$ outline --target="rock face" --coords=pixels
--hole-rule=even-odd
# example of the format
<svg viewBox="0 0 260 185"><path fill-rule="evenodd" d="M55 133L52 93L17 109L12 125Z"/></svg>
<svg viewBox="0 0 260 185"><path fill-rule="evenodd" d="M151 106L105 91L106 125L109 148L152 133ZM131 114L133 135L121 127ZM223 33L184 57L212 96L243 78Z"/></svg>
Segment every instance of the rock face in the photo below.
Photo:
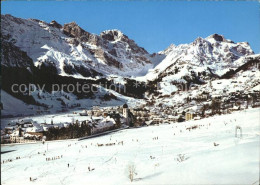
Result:
<svg viewBox="0 0 260 185"><path fill-rule="evenodd" d="M224 37L224 36L218 34L214 34L209 37L216 39L215 40L215 41L224 42L222 41L227 41Z"/></svg>
<svg viewBox="0 0 260 185"><path fill-rule="evenodd" d="M186 86L190 86L190 84L196 84L201 85L207 83L211 80L220 78L230 71L230 69L235 69L247 63L248 59L245 58L254 54L247 42L234 43L233 41L226 39L222 35L214 34L206 38L199 37L189 44L182 44L177 46L171 45L163 51L159 52L161 54L166 56L154 69L150 70L146 76L142 79L150 81L150 85L157 83L161 88L158 93L169 96L175 93L181 87Z"/></svg>
<svg viewBox="0 0 260 185"><path fill-rule="evenodd" d="M1 65L6 67L10 67L27 68L27 67L29 68L33 66L33 62L31 58L27 56L26 52L22 51L17 47L10 42L7 42L2 39L1 40Z"/></svg>
<svg viewBox="0 0 260 185"><path fill-rule="evenodd" d="M134 41L130 39L120 31L118 30L107 30L109 31L105 31L100 34L100 36L104 39L108 41L119 41L128 43L128 44L130 48L133 53L140 53L144 55L148 54L148 52L143 48L138 46Z"/></svg>
<svg viewBox="0 0 260 185"><path fill-rule="evenodd" d="M189 44L171 45L165 50L155 54L151 55L143 48L138 46L135 42L118 30L110 30L104 31L98 35L87 32L74 22L62 25L53 20L49 23L35 19L23 19L14 17L10 15L1 15L2 35L2 39L5 44L11 43L13 48L15 47L24 52L33 60L35 66L39 65L46 62L57 69L58 74L66 76L67 75L86 77L96 75L117 75L125 77L130 76L143 76L150 70L147 76L151 80L156 78L167 69L167 71L174 71L178 67L185 64L196 71L200 72L204 71L213 73L217 75L222 75L229 68L235 67L240 64L234 62L241 57L254 54L247 42L235 43L218 34L214 34L206 38L199 37Z"/></svg>
<svg viewBox="0 0 260 185"><path fill-rule="evenodd" d="M214 34L204 39L200 37L196 39L190 44L182 44L177 46L171 45L163 51L158 53L165 55L166 57L152 70L146 75L155 78L160 74L165 72L165 70L170 71L174 71L177 67L181 68L185 70L189 69L189 71L202 72L209 72L208 68L215 74L220 76L226 72L229 68L233 68L243 64L243 63L234 62L241 57L250 55L254 54L254 53L247 42L233 43L235 42L225 39L223 35ZM185 74L186 72L182 73Z"/></svg>
<svg viewBox="0 0 260 185"><path fill-rule="evenodd" d="M246 74L242 74L244 69L248 70L252 63L259 63L259 56L250 58L254 53L247 42L242 42L236 43L218 34L214 34L206 38L199 37L189 44L171 45L163 51L154 54L150 54L143 48L138 45L119 30L109 30L101 32L99 35L87 32L74 22L63 25L63 26L55 21L48 23L35 19L23 19L14 17L10 15L1 15L1 37L2 67L4 68L5 82L4 90L10 94L8 87L18 80L22 84L26 79L28 83L35 82L46 83L50 85L52 83L69 83L74 84L79 81L83 84L86 81L97 86L98 82L110 83L117 82L120 86L124 84L128 91L117 96L118 99L123 96L129 96L141 99L145 97L152 99L157 99L158 105L163 101L159 98L169 97L169 101L176 99L175 103L184 99L181 95L175 96L181 87L188 85L195 84L199 91L203 91L206 85L211 81L218 79L229 79L235 77L239 78L242 75L248 77L248 81L243 84L243 88L248 86L251 76ZM43 97L39 97L36 92L33 97L22 94L16 97L28 103L48 107L54 101L48 91ZM63 108L69 105L74 108L73 101L77 102L76 107L80 103L85 103L84 94L74 94L68 93L62 95L58 93L56 101L57 107L60 108L60 98L64 99L62 103ZM101 94L88 94L88 98L96 98L105 96L107 89ZM137 79L142 85L138 86L138 90L134 85ZM259 83L256 79L253 85L251 83L250 87ZM20 78L16 78L19 72ZM47 101L49 105L44 105ZM101 105L104 99L101 99Z"/></svg>
<svg viewBox="0 0 260 185"><path fill-rule="evenodd" d="M68 35L67 36L76 38L83 42L87 42L88 41L91 34L81 28L74 22L71 23L65 24L64 23L63 30L64 34Z"/></svg>
<svg viewBox="0 0 260 185"><path fill-rule="evenodd" d="M50 22L50 25L53 27L60 29L62 28L62 25L61 25L54 20Z"/></svg>
<svg viewBox="0 0 260 185"><path fill-rule="evenodd" d="M94 74L129 76L143 75L143 74L153 67L152 61L150 55L145 49L138 46L134 41L130 39L119 30L110 30L102 32L100 35L92 34L86 31L74 22L62 25L53 20L49 23L34 19L22 19L14 17L10 15L1 15L2 33L6 42L11 42L22 51L26 52L27 54L33 61L36 66L46 61L51 62L57 69L59 75L69 75L89 77L85 75L94 73L82 73L83 70L95 72ZM79 71L76 69L82 69Z"/></svg>
<svg viewBox="0 0 260 185"><path fill-rule="evenodd" d="M122 38L123 34L118 30L107 30L109 31L105 31L100 34L101 37L106 40L111 41L115 41L121 38Z"/></svg>

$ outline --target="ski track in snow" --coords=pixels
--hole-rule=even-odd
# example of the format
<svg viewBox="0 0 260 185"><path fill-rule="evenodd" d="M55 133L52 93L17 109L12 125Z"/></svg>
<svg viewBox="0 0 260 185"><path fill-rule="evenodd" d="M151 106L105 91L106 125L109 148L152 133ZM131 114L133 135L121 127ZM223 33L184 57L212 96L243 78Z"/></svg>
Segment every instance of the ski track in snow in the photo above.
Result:
<svg viewBox="0 0 260 185"><path fill-rule="evenodd" d="M228 115L216 116L199 120L173 124L165 124L158 126L152 126L135 129L129 129L103 136L79 141L75 140L53 141L47 142L43 145L42 143L18 145L7 145L1 146L2 151L15 150L1 155L2 160L12 159L14 161L2 164L1 172L2 184L56 184L54 185L84 184L176 184L254 184L259 178L259 124L260 116L259 114L260 108L250 109L232 113ZM137 173L132 183L128 178L127 168L129 164L135 164ZM235 138L235 128L238 124L243 130L243 134L242 138ZM200 125L200 128L190 131L185 129L194 125ZM177 160L179 154L184 154L186 160L179 162ZM63 155L60 159L45 161L47 157L55 157ZM97 147L97 143L102 144L113 143L117 145ZM15 160L18 155L22 159ZM30 182L29 177L36 180ZM117 143L123 141L123 146ZM153 137L158 137L158 140L154 140ZM220 145L213 146L214 142ZM69 162L70 166L66 167ZM93 170L89 171L88 167Z"/></svg>

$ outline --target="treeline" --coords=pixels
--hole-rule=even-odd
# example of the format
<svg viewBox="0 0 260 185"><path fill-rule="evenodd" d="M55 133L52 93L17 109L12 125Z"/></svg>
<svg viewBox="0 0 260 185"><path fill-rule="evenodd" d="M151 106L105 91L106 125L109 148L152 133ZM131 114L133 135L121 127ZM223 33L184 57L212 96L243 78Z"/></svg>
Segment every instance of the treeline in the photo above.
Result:
<svg viewBox="0 0 260 185"><path fill-rule="evenodd" d="M67 127L61 127L63 128L55 127L49 128L48 131L44 131L43 134L46 138L48 140L54 140L71 139L78 138L91 135L91 126L90 126L85 122L87 121L83 121L81 124L81 125L78 123L71 124Z"/></svg>
<svg viewBox="0 0 260 185"><path fill-rule="evenodd" d="M78 121L76 121L76 123L71 124L67 127L61 127L63 128L56 127L52 127L47 130L49 131L43 131L43 135L46 136L46 140L58 140L69 139L73 139L88 136L90 136L92 128L95 128L95 124L92 125L94 126L90 126L87 122L88 121L83 121L80 125ZM112 127L108 129L111 130L117 129L121 127L121 124L119 120L118 119L115 119L117 124Z"/></svg>

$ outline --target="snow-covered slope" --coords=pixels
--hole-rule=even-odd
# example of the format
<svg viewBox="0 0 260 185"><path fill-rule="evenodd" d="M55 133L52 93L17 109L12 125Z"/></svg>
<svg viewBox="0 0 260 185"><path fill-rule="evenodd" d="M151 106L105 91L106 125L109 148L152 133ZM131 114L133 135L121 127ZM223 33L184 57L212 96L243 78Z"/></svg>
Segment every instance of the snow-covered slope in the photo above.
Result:
<svg viewBox="0 0 260 185"><path fill-rule="evenodd" d="M48 23L34 19L23 19L14 17L10 15L1 15L2 66L5 70L3 72L3 89L14 96L23 100L22 95L16 96L10 92L10 87L14 82L25 83L44 83L51 84L70 83L75 84L77 80L87 80L96 87L103 90L98 93L92 93L87 98L79 99L72 93L63 93L52 95L48 92L44 92L42 98L38 95L39 89L33 94L29 102L44 104L53 111L62 110L65 106L72 107L80 103L83 107L90 105L97 105L104 104L105 106L121 104L126 101L134 106L144 100L135 100L135 98L143 98L152 99L159 103L174 105L178 102L182 102L189 96L197 96L205 90L210 93L229 93L238 90L248 90L259 84L259 67L248 67L252 62L256 64L260 62L260 55L255 55L247 42L234 42L221 35L214 34L206 38L199 37L191 43L176 46L172 44L166 50L150 55L144 48L140 47L132 40L118 30L110 30L104 31L98 35L87 32L74 22L62 25L54 21ZM124 85L128 88L125 93L120 94L108 89L99 86L97 82L99 79L103 84L117 84L120 88ZM110 93L114 99L107 101L103 101L103 97ZM213 84L222 84L217 92ZM239 81L239 87L235 83L231 81ZM143 84L136 84L135 80ZM193 86L196 90L189 88ZM136 97L131 98L126 96Z"/></svg>
<svg viewBox="0 0 260 185"><path fill-rule="evenodd" d="M71 112L77 110L86 109L90 109L94 106L108 107L109 106L119 106L127 102L131 106L136 106L140 103L144 103L144 100L140 100L130 97L122 95L112 90L107 89L97 85L97 91L94 97L84 98L85 99L80 99L72 93L60 92L52 93L36 91L31 93L31 97L36 101L38 106L25 103L23 101L16 98L2 90L1 93L1 101L3 105L3 110L1 110L2 116L12 116L16 117L19 116L38 115L65 112Z"/></svg>
<svg viewBox="0 0 260 185"><path fill-rule="evenodd" d="M166 101L167 102L171 102L170 105L174 105L178 102L184 102L184 99L188 97L184 95L189 93L189 96L196 96L205 91L212 93L216 90L211 86L212 82L222 84L217 80L221 79L225 79L226 83L231 85L225 86L226 85L221 86L222 90L214 93L221 95L224 91L228 94L237 90L244 90L252 88L253 85L257 85L259 83L258 78L259 65L260 61L260 56L254 53L247 42L234 43L233 41L226 39L221 35L214 34L204 39L199 37L193 42L189 44L183 44L176 46L172 44L165 50L158 53L165 56L165 57L156 67L148 72L148 74L142 77L137 77L136 80L148 81L148 85L153 88L157 88L152 92L152 96L155 91L155 101L159 103ZM194 92L194 88L190 90L191 86L196 87L198 92ZM239 85L230 82L239 80ZM164 96L169 96L163 100L157 97L161 97ZM253 64L255 66L247 67ZM247 73L246 76L241 73Z"/></svg>
<svg viewBox="0 0 260 185"><path fill-rule="evenodd" d="M162 104L167 107L174 107L174 109L178 110L178 108L182 109L187 109L194 106L195 110L201 113L200 107L204 104L211 104L212 99L216 98L221 97L223 104L232 101L248 101L252 98L249 94L256 94L260 91L259 87L260 81L260 55L251 55L246 57L240 58L245 64L227 73L222 78L218 78L205 80L203 84L185 84L186 82L183 78L178 85L178 83L173 83L173 79L171 75L166 76L161 79L158 83L157 87L154 93L149 94L149 102L153 102L155 108ZM236 99L234 99L234 94L236 94ZM191 99L188 102L187 98ZM185 85L181 84L184 83ZM228 101L225 103L223 102Z"/></svg>
<svg viewBox="0 0 260 185"><path fill-rule="evenodd" d="M129 129L100 137L80 141L74 140L46 142L44 145L42 143L32 144L1 146L1 151L13 151L1 155L1 160L6 161L11 158L13 162L6 162L1 165L1 180L2 184L42 184L46 185L93 184L187 184L259 184L259 112L259 108L255 109L249 109L228 115L216 116L197 121L191 121L183 123L146 127L135 129ZM136 169L133 182L129 180L129 166L134 165ZM239 125L242 129L242 138L235 137L235 127ZM97 143L101 144L114 143L116 145L98 147ZM188 130L186 128L197 125L197 128ZM52 159L46 162L46 158ZM34 181L30 182L30 176ZM118 142L123 141L123 145ZM15 158L20 156L20 160ZM93 170L89 171L88 167Z"/></svg>
<svg viewBox="0 0 260 185"><path fill-rule="evenodd" d="M17 99L9 94L2 90L1 93L1 101L3 104L3 110L1 110L1 114L2 116L13 115L22 115L27 114L25 115L31 114L35 114L37 110L39 107L31 105L26 104L22 101L18 99Z"/></svg>
<svg viewBox="0 0 260 185"><path fill-rule="evenodd" d="M165 50L158 53L166 56L159 64L144 77L149 80L153 80L157 78L164 73L170 73L172 72L171 76L167 75L167 78L171 78L173 80L181 80L185 76L190 76L192 71L196 73L201 72L212 73L221 76L231 68L236 68L244 64L244 60L237 60L242 57L254 54L254 53L247 42L243 42L235 43L233 41L225 39L222 35L214 34L204 39L200 37L196 39L196 40L189 44L183 44L176 46L172 44Z"/></svg>
<svg viewBox="0 0 260 185"><path fill-rule="evenodd" d="M58 74L63 75L71 75L87 77L91 76L115 74L119 74L123 76L134 75L134 76L144 74L149 69L153 67L152 63L149 59L150 57L147 51L137 45L134 41L130 39L119 30L111 30L105 31L98 35L92 34L82 29L74 22L66 24L62 26L55 21L48 23L34 19L23 19L14 17L10 15L1 15L2 34L5 41L12 43L23 51L27 52L27 55L32 58L36 66L40 65L43 63L54 66L58 69Z"/></svg>

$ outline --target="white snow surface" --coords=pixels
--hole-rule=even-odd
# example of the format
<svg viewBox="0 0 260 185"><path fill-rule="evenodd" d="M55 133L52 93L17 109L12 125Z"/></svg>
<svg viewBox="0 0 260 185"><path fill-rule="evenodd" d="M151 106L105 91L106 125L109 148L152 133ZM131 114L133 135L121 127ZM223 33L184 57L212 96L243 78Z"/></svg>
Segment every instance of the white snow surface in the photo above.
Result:
<svg viewBox="0 0 260 185"><path fill-rule="evenodd" d="M69 75L64 70L63 66L81 66L86 70L93 69L105 75L114 74L119 74L122 76L137 76L146 74L149 69L153 68L153 65L149 59L149 54L141 50L133 52L132 49L141 49L135 43L118 30L110 30L102 32L100 36L91 33L92 38L101 39L101 45L91 41L87 42L82 42L79 44L73 44L74 39L64 34L62 29L50 26L50 24L43 21L32 19L25 19L17 18L7 14L8 15L1 15L2 34L6 37L9 37L8 41L13 43L23 51L25 51L29 57L33 60L36 66L47 61L53 63L57 69L59 74L65 76ZM105 41L100 37L103 34L107 34L110 32L117 32L118 38L114 41ZM121 67L107 63L104 57L106 55L110 57L109 61L115 60L121 64ZM91 50L95 50L96 54L91 54ZM72 76L77 77L81 75L77 73ZM110 54L112 49L115 49L113 51L115 55Z"/></svg>
<svg viewBox="0 0 260 185"><path fill-rule="evenodd" d="M237 68L245 63L244 57L247 56L253 55L254 53L247 42L241 42L235 43L227 40L223 41L217 41L211 36L204 38L199 37L191 43L187 44L181 44L177 46L173 45L173 44L163 51L158 53L165 56L159 64L155 68L150 70L143 78L145 80L153 80L157 78L160 73L165 72L174 71L175 67L180 67L180 71L177 75L172 75L173 79L177 78L179 79L185 75L187 75L187 69L193 70L195 72L200 72L205 71L209 68L216 74L221 76L231 68Z"/></svg>
<svg viewBox="0 0 260 185"><path fill-rule="evenodd" d="M1 102L3 103L4 109L0 111L2 115L11 115L28 114L35 114L38 107L39 106L29 105L18 99L14 97L2 90L1 91Z"/></svg>
<svg viewBox="0 0 260 185"><path fill-rule="evenodd" d="M153 126L123 130L112 134L80 141L75 140L53 141L47 142L43 145L42 143L30 144L22 144L1 146L2 151L15 150L1 155L1 161L11 159L14 161L5 163L1 165L1 178L2 184L17 184L21 185L26 184L58 185L81 184L174 184L259 184L259 143L260 129L259 125L260 117L259 113L260 109L249 109L231 114L211 117L206 119L181 123ZM128 175L128 168L129 164L134 164L136 168L136 174L133 182L130 182ZM235 138L235 127L239 125L242 129L242 138ZM182 162L177 162L178 154L184 154L187 159ZM61 159L46 161L46 157L55 157L63 155ZM97 143L102 144L113 143L117 145L97 147ZM197 125L200 127L189 131L185 128ZM28 181L30 177L35 180L32 182ZM117 143L123 140L123 146ZM95 170L89 172L88 167ZM156 136L159 140L153 140ZM220 145L214 147L214 143ZM21 157L17 161L15 157Z"/></svg>

